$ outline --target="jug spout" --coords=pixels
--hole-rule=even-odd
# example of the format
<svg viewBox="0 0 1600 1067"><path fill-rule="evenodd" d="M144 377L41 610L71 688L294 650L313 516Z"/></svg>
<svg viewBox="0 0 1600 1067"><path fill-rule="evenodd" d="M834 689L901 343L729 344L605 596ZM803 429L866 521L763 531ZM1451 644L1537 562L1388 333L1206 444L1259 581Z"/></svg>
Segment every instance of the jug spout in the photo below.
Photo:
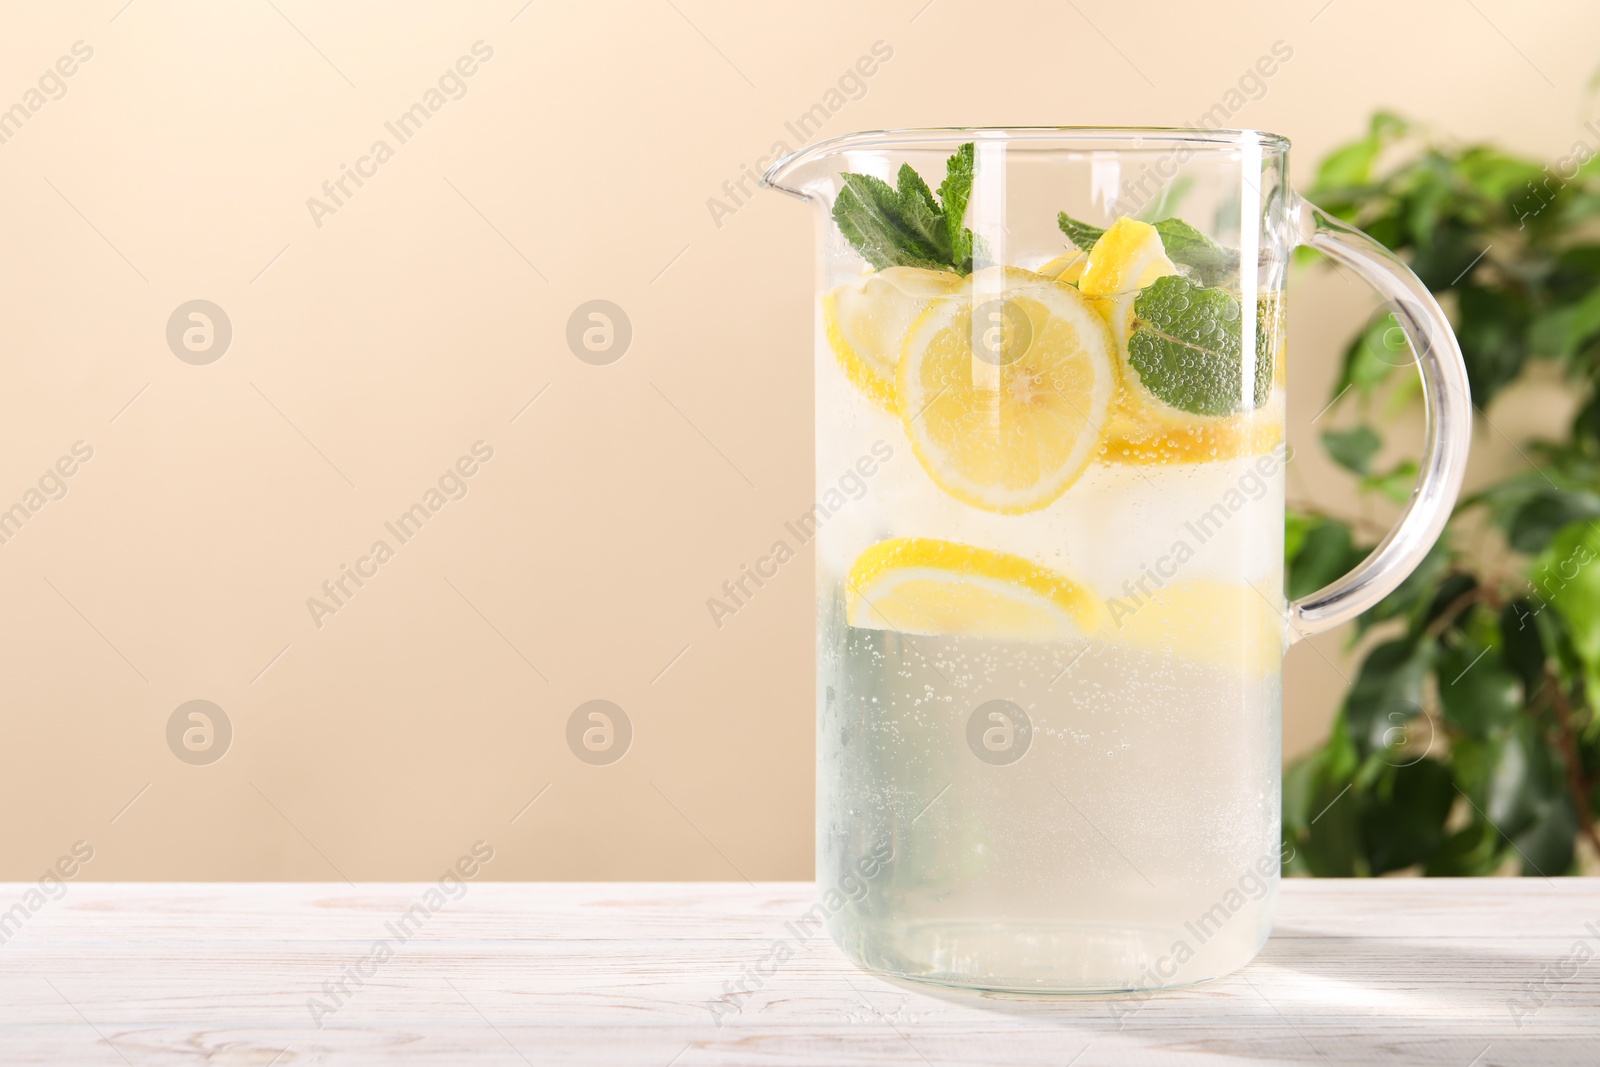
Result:
<svg viewBox="0 0 1600 1067"><path fill-rule="evenodd" d="M843 138L835 138L800 148L780 158L765 171L761 179L762 186L808 201L816 199L821 192L819 185L828 181L829 173L828 161L833 157L835 148Z"/></svg>
<svg viewBox="0 0 1600 1067"><path fill-rule="evenodd" d="M894 175L887 163L890 153L904 159L916 159L918 151L943 149L936 159L940 164L956 142L973 139L973 133L952 130L896 131L861 131L805 145L781 157L764 172L760 185L815 203L828 204L837 190L840 173L848 171L865 173L892 180ZM975 131L981 139L988 131Z"/></svg>

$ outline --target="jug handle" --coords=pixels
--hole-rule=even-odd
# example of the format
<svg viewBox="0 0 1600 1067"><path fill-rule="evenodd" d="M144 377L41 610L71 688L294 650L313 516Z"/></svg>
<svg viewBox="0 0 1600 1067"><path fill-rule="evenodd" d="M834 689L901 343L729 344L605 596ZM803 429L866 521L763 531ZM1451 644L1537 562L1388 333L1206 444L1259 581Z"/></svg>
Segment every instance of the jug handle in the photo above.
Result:
<svg viewBox="0 0 1600 1067"><path fill-rule="evenodd" d="M1473 410L1465 364L1451 325L1431 293L1410 268L1374 239L1297 196L1298 243L1310 246L1363 278L1383 295L1416 356L1424 401L1425 433L1419 473L1408 505L1382 542L1355 569L1328 585L1288 605L1290 641L1329 629L1366 611L1394 589L1416 568L1437 540L1450 517L1462 483L1468 456Z"/></svg>

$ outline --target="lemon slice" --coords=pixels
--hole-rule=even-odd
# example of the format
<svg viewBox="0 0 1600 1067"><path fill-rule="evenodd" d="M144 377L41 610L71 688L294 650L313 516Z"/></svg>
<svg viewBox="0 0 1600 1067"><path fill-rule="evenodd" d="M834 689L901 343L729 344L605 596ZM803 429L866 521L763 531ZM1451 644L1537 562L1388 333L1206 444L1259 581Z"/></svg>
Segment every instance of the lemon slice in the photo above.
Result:
<svg viewBox="0 0 1600 1067"><path fill-rule="evenodd" d="M1071 640L1092 633L1104 625L1105 606L1086 586L1022 557L953 542L921 538L900 538L883 541L864 551L852 565L845 581L847 620L851 626L923 635L970 635L1035 640Z"/></svg>
<svg viewBox="0 0 1600 1067"><path fill-rule="evenodd" d="M853 384L880 405L891 411L895 410L895 370L903 340L912 325L931 300L957 291L964 282L957 274L898 265L870 274L855 282L847 282L826 293L822 299L825 333L840 365Z"/></svg>
<svg viewBox="0 0 1600 1067"><path fill-rule="evenodd" d="M1037 273L1061 282L1075 285L1079 283L1088 264L1088 256L1085 252L1073 250L1056 257L1038 268Z"/></svg>
<svg viewBox="0 0 1600 1067"><path fill-rule="evenodd" d="M1247 584L1202 579L1158 589L1151 596L1114 598L1108 602L1108 634L1127 645L1225 669L1250 678L1264 678L1279 673L1288 631L1282 618L1265 597Z"/></svg>
<svg viewBox="0 0 1600 1067"><path fill-rule="evenodd" d="M1104 323L1077 290L1023 269L999 267L976 272L963 292L934 301L914 325L905 342L895 381L902 422L921 465L940 487L965 503L992 512L1021 513L1045 507L1067 490L1098 450L1101 429L1117 383L1111 342Z"/></svg>
<svg viewBox="0 0 1600 1067"><path fill-rule="evenodd" d="M1149 224L1125 217L1119 219L1098 238L1089 253L1086 266L1079 283L1080 290L1091 298L1108 298L1132 294L1148 286L1160 277L1177 273L1176 265L1167 257L1159 232Z"/></svg>
<svg viewBox="0 0 1600 1067"><path fill-rule="evenodd" d="M1284 441L1283 404L1274 401L1255 411L1223 418L1194 416L1148 402L1125 384L1119 391L1105 425L1103 459L1107 462L1137 465L1183 464L1221 461L1266 454Z"/></svg>

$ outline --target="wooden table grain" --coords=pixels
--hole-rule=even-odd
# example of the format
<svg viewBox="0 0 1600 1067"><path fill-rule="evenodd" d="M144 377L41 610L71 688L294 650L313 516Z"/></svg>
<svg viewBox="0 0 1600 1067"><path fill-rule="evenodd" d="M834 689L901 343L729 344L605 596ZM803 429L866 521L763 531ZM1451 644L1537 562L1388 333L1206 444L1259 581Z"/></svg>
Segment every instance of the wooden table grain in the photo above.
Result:
<svg viewBox="0 0 1600 1067"><path fill-rule="evenodd" d="M812 903L809 884L466 884L445 894L426 884L69 884L58 899L27 897L30 885L0 885L0 907L23 903L0 917L0 1063L113 1065L506 1064L665 1067L842 1065L1390 1064L1464 1066L1600 1064L1600 882L1586 880L1392 880L1286 882L1275 934L1252 967L1211 984L1153 996L1032 998L968 994L875 977L851 967L823 935L798 939L791 926Z"/></svg>

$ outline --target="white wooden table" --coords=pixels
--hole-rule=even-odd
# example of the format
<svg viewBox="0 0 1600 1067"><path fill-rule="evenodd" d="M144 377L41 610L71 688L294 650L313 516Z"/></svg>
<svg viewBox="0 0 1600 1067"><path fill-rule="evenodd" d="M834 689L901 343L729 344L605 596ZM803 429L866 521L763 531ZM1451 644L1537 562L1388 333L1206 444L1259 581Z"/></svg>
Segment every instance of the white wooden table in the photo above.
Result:
<svg viewBox="0 0 1600 1067"><path fill-rule="evenodd" d="M1286 882L1276 934L1251 968L1216 983L1147 999L983 997L885 980L854 970L823 936L797 944L784 928L811 905L809 884L472 884L430 915L414 910L402 945L390 929L430 888L420 884L68 884L65 895L0 928L0 1063L53 1065L558 1064L700 1067L704 1065L875 1064L982 1065L1246 1064L1600 1065L1600 957L1600 901L1600 880ZM749 995L719 1001L786 936L795 955L743 984ZM28 886L4 885L0 907L22 900ZM399 946L391 959L372 951L380 938Z"/></svg>

